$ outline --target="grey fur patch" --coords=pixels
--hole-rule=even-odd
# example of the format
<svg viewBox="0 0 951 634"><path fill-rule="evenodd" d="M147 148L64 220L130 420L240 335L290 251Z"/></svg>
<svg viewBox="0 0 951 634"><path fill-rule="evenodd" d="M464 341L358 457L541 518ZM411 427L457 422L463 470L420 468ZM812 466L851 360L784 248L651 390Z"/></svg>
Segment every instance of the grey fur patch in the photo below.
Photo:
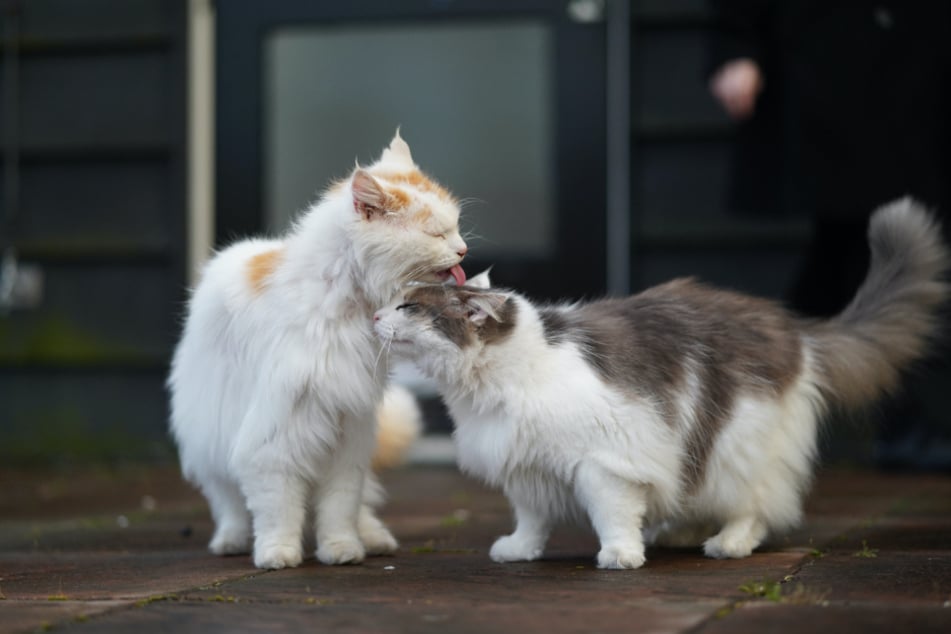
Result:
<svg viewBox="0 0 951 634"><path fill-rule="evenodd" d="M816 342L815 349L823 378L821 389L829 402L848 407L866 406L884 392L894 391L899 385L902 370L927 353L927 343L937 335L941 325L941 307L946 304L950 291L946 278L951 258L947 246L941 242L941 229L933 215L911 199L901 199L879 209L871 217L868 236L872 254L869 272L852 301L840 315L826 322L805 322L804 329Z"/></svg>
<svg viewBox="0 0 951 634"><path fill-rule="evenodd" d="M476 330L476 333L483 342L487 345L492 345L497 344L507 339L514 330L517 322L517 314L518 310L514 301L508 297L497 311L498 319L487 319L481 327Z"/></svg>
<svg viewBox="0 0 951 634"><path fill-rule="evenodd" d="M406 295L406 302L401 306L411 315L419 315L431 322L432 326L446 338L460 348L468 347L473 341L473 337L465 317L465 310L459 298L449 291L449 287L441 285L422 285L412 288Z"/></svg>
<svg viewBox="0 0 951 634"><path fill-rule="evenodd" d="M549 346L574 345L606 384L654 404L664 419L674 428L680 428L678 400L687 388L687 372L696 374L698 392L692 420L686 421L685 458L682 477L688 492L699 487L718 434L729 419L739 393L759 393L777 398L791 385L801 371L802 351L796 323L782 308L772 302L711 288L685 278L661 285L626 299L609 299L576 306L551 306L538 308L546 341ZM468 318L466 298L493 291L438 286L413 289L407 298L418 303L436 328L461 348L479 340L488 346L505 340L514 329L517 318L517 304L509 298L498 311L499 320L487 319L479 329Z"/></svg>
<svg viewBox="0 0 951 634"><path fill-rule="evenodd" d="M406 309L425 316L444 337L460 348L471 346L478 340L487 345L496 344L506 339L515 328L517 317L517 306L511 298L506 298L496 310L497 319L489 316L480 324L476 324L470 319L471 309L467 302L470 298L481 295L497 294L498 292L464 286L460 287L441 285L422 285L412 288L406 295L407 305Z"/></svg>
<svg viewBox="0 0 951 634"><path fill-rule="evenodd" d="M538 312L543 325L544 336L549 345L555 345L565 340L567 334L570 330L570 323L565 317L561 309L554 307L539 307Z"/></svg>
<svg viewBox="0 0 951 634"><path fill-rule="evenodd" d="M782 308L772 302L707 287L691 280L676 280L628 298L604 300L566 310L544 309L542 318L550 345L573 342L606 383L657 404L659 411L672 426L677 425L677 400L686 387L687 368L695 370L700 389L695 419L685 440L686 461L683 476L689 490L699 485L716 437L730 416L738 394L756 392L778 397L795 379L801 370L801 343L793 321Z"/></svg>

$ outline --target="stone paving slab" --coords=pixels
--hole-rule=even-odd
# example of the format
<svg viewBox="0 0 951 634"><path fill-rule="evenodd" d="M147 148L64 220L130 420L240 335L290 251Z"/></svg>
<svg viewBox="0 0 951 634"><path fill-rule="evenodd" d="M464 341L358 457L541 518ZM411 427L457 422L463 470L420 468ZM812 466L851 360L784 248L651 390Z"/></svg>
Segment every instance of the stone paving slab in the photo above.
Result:
<svg viewBox="0 0 951 634"><path fill-rule="evenodd" d="M360 566L332 568L309 561L299 568L275 574L260 575L184 593L181 598L205 600L220 596L239 602L260 600L270 602L311 600L331 604L358 601L364 603L398 603L413 597L432 602L451 602L460 597L477 598L480 602L499 603L516 602L546 604L565 601L618 603L644 597L680 597L687 593L691 598L740 599L744 595L736 588L744 583L770 576L779 571L792 572L804 558L798 552L761 554L743 562L707 560L694 553L658 552L649 564L635 574L598 570L588 556L547 557L544 561L501 565L492 562L482 552L462 553L434 553L423 554L399 553L393 557L371 559Z"/></svg>
<svg viewBox="0 0 951 634"><path fill-rule="evenodd" d="M825 601L854 603L862 602L875 604L893 602L909 606L920 604L938 606L951 605L951 551L919 552L911 556L908 552L872 550L875 558L853 554L835 554L826 556L803 567L796 576L795 582ZM947 614L951 619L951 609Z"/></svg>
<svg viewBox="0 0 951 634"><path fill-rule="evenodd" d="M3 579L0 583L7 601L29 600L66 601L82 601L116 599L140 600L177 589L207 586L229 579L239 579L258 572L245 557L214 557L203 552L178 551L174 552L88 552L25 554L12 554L0 556L0 568Z"/></svg>
<svg viewBox="0 0 951 634"><path fill-rule="evenodd" d="M781 632L807 632L811 634L933 634L947 634L951 629L951 610L940 606L913 607L898 605L779 605L768 603L758 603L741 606L727 617L709 620L697 629L693 630L693 634L723 634Z"/></svg>
<svg viewBox="0 0 951 634"><path fill-rule="evenodd" d="M743 561L717 561L704 558L697 549L649 549L646 567L636 571L600 571L593 565L598 541L585 529L558 529L542 562L501 565L490 561L486 553L495 537L510 530L510 514L504 498L448 468L428 466L392 471L383 477L391 498L383 516L402 543L396 556L370 559L361 566L327 567L310 558L298 569L271 572L257 571L246 556L216 558L204 550L212 528L203 501L171 469L86 475L0 474L0 632L27 632L50 629L86 632L271 632L307 630L345 632L588 632L630 630L649 632L857 631L951 631L951 477L832 472L819 475L803 527Z"/></svg>
<svg viewBox="0 0 951 634"><path fill-rule="evenodd" d="M530 632L539 630L588 633L630 631L659 634L686 630L701 622L715 605L709 602L666 602L654 600L633 604L560 604L543 606L513 602L502 606L461 597L451 604L429 605L409 602L382 607L357 604L339 605L234 604L220 603L166 602L128 611L119 618L114 614L82 624L68 623L63 630L85 632L92 624L97 632L114 633L161 631L172 631L183 634L217 631L234 633L287 632L328 632L341 633L414 632L440 634L484 634L488 632Z"/></svg>
<svg viewBox="0 0 951 634"><path fill-rule="evenodd" d="M126 601L58 601L52 602L47 600L35 601L9 601L0 602L0 632L24 632L47 631L71 623L86 623L89 619L100 615L111 610L129 608L130 604Z"/></svg>

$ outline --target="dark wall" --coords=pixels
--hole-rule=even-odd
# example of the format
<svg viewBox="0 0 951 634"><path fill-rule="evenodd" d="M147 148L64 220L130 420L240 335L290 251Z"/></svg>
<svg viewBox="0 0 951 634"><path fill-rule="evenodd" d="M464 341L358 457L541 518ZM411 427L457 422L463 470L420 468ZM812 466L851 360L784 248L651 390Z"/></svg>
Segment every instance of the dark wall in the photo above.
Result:
<svg viewBox="0 0 951 634"><path fill-rule="evenodd" d="M5 73L0 78L0 92L6 100L12 90L18 93L20 117L20 206L9 235L24 261L40 265L46 281L41 307L0 316L0 463L67 461L75 459L138 459L167 456L164 379L184 297L186 16L184 0L31 0L0 5L19 7L19 81L12 85Z"/></svg>

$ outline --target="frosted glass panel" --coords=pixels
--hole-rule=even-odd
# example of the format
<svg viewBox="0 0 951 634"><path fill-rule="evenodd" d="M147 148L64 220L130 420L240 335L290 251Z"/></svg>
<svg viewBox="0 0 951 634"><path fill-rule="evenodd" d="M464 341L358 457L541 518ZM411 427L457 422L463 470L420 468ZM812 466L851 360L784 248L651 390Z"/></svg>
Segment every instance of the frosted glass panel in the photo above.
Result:
<svg viewBox="0 0 951 634"><path fill-rule="evenodd" d="M550 27L533 21L463 24L436 22L367 26L287 28L275 31L264 42L264 169L266 217L272 230L280 230L332 180L348 174L356 159L367 163L376 157L398 128L411 146L416 162L465 202L462 228L475 235L469 240L473 252L483 259L498 254L546 257L554 252L553 49Z"/></svg>

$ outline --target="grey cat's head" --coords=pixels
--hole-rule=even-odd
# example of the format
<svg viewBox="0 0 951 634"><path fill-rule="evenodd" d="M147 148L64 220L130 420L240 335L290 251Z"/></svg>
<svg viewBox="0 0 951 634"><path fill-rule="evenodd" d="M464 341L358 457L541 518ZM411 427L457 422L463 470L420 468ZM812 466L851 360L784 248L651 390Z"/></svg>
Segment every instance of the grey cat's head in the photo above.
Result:
<svg viewBox="0 0 951 634"><path fill-rule="evenodd" d="M408 286L392 303L377 312L374 318L374 331L383 344L395 355L415 361L425 369L448 364L455 365L467 359L475 359L484 348L501 343L510 336L516 325L517 307L511 293L489 289L488 277L484 273L473 278L464 286L421 284Z"/></svg>

